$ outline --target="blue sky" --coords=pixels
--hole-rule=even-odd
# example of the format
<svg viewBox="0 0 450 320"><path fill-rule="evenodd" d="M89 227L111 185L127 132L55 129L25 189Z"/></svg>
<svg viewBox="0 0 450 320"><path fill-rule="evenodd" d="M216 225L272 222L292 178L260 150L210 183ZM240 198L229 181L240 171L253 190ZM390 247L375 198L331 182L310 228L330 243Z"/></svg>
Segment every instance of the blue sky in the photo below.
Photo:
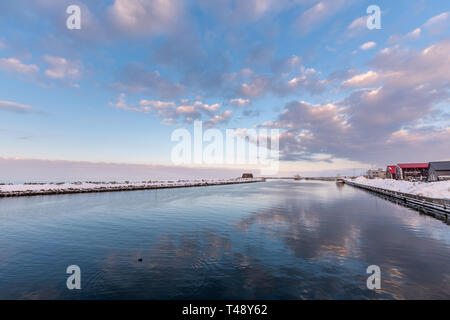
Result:
<svg viewBox="0 0 450 320"><path fill-rule="evenodd" d="M20 163L50 173L51 169L40 167L43 161L65 160L68 171L77 162L123 164L123 171L132 164L171 166L170 153L175 143L170 140L172 131L181 126L191 130L193 120L202 120L206 126L224 130L228 128L280 128L281 174L297 172L314 175L326 173L351 173L357 170L394 163L450 159L449 99L450 77L450 5L447 1L265 0L232 1L220 0L183 1L179 0L118 0L112 1L20 0L0 3L0 171L12 179L20 170ZM66 8L73 3L81 7L81 30L68 30ZM380 30L368 30L366 8L374 3L382 9Z"/></svg>

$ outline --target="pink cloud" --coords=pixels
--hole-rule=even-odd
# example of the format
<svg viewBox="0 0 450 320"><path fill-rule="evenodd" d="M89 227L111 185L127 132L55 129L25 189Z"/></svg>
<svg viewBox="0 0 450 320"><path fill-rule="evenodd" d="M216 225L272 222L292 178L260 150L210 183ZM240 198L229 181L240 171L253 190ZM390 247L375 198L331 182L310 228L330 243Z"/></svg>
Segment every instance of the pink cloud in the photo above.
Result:
<svg viewBox="0 0 450 320"><path fill-rule="evenodd" d="M39 68L37 65L33 64L29 64L29 65L22 63L19 59L13 58L0 58L0 69L5 71L12 72L20 74L29 75L35 74L39 72Z"/></svg>
<svg viewBox="0 0 450 320"><path fill-rule="evenodd" d="M134 35L157 34L165 33L172 29L176 25L183 14L183 5L182 1L176 0L115 0L113 4L107 9L112 23L115 28L125 33Z"/></svg>

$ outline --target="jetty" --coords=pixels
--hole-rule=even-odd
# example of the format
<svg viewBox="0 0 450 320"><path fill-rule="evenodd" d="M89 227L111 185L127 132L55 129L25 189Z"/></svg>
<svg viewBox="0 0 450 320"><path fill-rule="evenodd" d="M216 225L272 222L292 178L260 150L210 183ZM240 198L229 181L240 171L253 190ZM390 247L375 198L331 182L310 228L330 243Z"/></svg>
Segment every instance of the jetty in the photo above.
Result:
<svg viewBox="0 0 450 320"><path fill-rule="evenodd" d="M225 185L264 182L265 178L237 178L235 179L212 179L165 181L152 181L132 182L126 181L122 183L118 182L82 182L60 183L37 183L15 184L0 184L0 198L11 197L48 195L69 194L105 192L115 192L126 191L147 190L158 189L177 188L196 187Z"/></svg>
<svg viewBox="0 0 450 320"><path fill-rule="evenodd" d="M433 198L415 194L396 191L386 189L367 185L345 179L343 183L372 192L388 200L394 201L399 204L416 210L420 212L434 217L438 219L442 220L448 224L450 223L449 219L450 213L450 199Z"/></svg>

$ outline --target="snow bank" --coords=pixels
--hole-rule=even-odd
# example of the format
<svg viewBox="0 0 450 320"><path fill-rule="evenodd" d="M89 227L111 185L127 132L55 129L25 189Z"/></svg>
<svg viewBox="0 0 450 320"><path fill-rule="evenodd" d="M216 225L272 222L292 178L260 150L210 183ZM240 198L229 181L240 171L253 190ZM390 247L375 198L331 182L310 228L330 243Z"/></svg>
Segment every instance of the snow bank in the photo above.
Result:
<svg viewBox="0 0 450 320"><path fill-rule="evenodd" d="M179 187L201 186L231 184L257 182L265 181L263 178L239 178L235 179L214 179L163 181L121 182L98 182L46 183L5 184L0 184L0 196L11 195L30 195L44 193L71 193L95 191L110 191L144 189Z"/></svg>
<svg viewBox="0 0 450 320"><path fill-rule="evenodd" d="M450 199L450 181L426 182L412 182L400 180L388 179L368 179L364 177L360 177L353 179L349 179L349 181L359 184L405 193L417 195L431 198L446 199Z"/></svg>

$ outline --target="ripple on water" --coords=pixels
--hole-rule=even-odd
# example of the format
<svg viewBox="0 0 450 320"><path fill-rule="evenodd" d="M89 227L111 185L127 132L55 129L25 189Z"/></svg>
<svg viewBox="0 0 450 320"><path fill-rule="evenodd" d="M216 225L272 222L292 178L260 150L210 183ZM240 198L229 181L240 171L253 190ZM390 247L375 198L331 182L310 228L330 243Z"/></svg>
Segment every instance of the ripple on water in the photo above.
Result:
<svg viewBox="0 0 450 320"><path fill-rule="evenodd" d="M0 298L78 298L99 299L146 298L151 299L228 298L319 299L336 298L362 299L383 298L450 298L450 234L448 225L358 189L346 186L338 188L334 182L296 181L270 181L265 183L194 188L5 199L0 199L0 243L7 245L0 247ZM82 291L75 293L65 289L66 266L77 263L82 269ZM365 287L367 265L378 264L382 270L382 291L375 293Z"/></svg>

